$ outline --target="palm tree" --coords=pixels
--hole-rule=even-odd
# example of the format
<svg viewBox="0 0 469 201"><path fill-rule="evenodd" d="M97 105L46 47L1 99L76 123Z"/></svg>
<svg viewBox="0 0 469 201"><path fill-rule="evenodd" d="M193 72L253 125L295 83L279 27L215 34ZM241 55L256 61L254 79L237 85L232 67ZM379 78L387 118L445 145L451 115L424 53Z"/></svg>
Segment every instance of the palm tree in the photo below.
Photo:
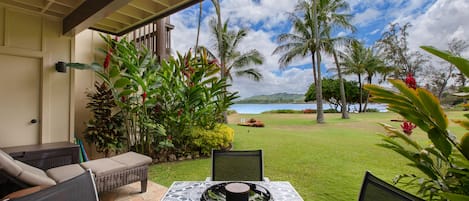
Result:
<svg viewBox="0 0 469 201"><path fill-rule="evenodd" d="M320 66L320 57L319 50L324 47L326 38L323 32L319 32L316 21L315 15L313 7L316 6L308 2L304 1L297 4L295 11L300 12L302 16L299 16L294 13L290 13L290 19L292 22L294 32L281 34L277 37L277 41L280 45L273 51L273 54L282 54L279 59L280 69L285 69L291 62L297 58L303 58L309 56L311 57L314 83L316 87L317 112L316 121L323 124L324 120L322 106L322 90Z"/></svg>
<svg viewBox="0 0 469 201"><path fill-rule="evenodd" d="M292 21L294 32L281 34L278 36L277 40L280 45L274 50L273 54L282 54L279 60L280 69L284 69L289 64L296 58L301 57L311 56L314 81L316 87L317 113L317 123L323 123L322 98L321 70L320 66L321 56L321 51L331 54L335 56L336 65L339 63L335 49L339 42L346 41L345 38L331 38L331 30L338 28L342 28L354 30L353 26L349 22L350 16L339 12L349 7L343 0L313 0L311 1L302 1L297 4L295 11L300 12L301 17L292 13L290 15L290 20ZM342 74L338 68L339 78L342 82L340 87L342 104L346 106L345 91L341 77ZM342 111L342 118L348 118L347 110L344 108Z"/></svg>
<svg viewBox="0 0 469 201"><path fill-rule="evenodd" d="M367 80L370 84L372 81L372 77L376 74L380 72L380 69L384 66L382 62L379 58L375 53L372 48L365 48L363 44L357 41L353 41L353 42L349 44L343 53L340 53L340 55L342 62L340 63L343 69L343 73L346 75L354 74L357 75L358 79L360 93L359 108L359 112L363 111L362 107L363 99L363 88L362 75L367 74Z"/></svg>
<svg viewBox="0 0 469 201"><path fill-rule="evenodd" d="M201 23L202 19L203 9L202 5L203 1L200 1L199 6L199 11L198 22L197 33L195 46L194 51L197 53L199 42L200 31L201 27Z"/></svg>
<svg viewBox="0 0 469 201"><path fill-rule="evenodd" d="M344 81L342 78L342 74L340 66L338 59L336 48L341 45L350 42L350 39L341 37L331 38L331 31L338 28L346 30L350 30L354 33L355 28L350 22L352 15L343 13L342 11L349 9L348 3L342 0L320 0L319 3L319 9L318 20L322 25L326 31L327 41L325 48L325 52L333 56L339 80L340 91L342 108L342 119L348 119L349 117L346 104L346 98L344 85Z"/></svg>
<svg viewBox="0 0 469 201"><path fill-rule="evenodd" d="M243 54L237 50L241 40L246 36L247 30L243 29L239 30L238 32L228 31L228 20L222 27L222 21L220 4L219 0L211 0L216 12L217 18L210 21L211 30L216 39L217 51L216 55L212 53L205 47L200 47L206 49L209 54L214 58L218 58L220 62L220 78L223 79L227 78L232 81L231 71L234 70L237 76L249 76L258 82L263 76L254 68L243 69L248 65L254 64L258 65L262 64L264 59L262 55L255 49ZM223 113L224 122L227 123L227 114L225 110ZM224 89L225 93L223 96L226 96L226 89Z"/></svg>
<svg viewBox="0 0 469 201"><path fill-rule="evenodd" d="M213 53L213 52L206 50L213 59L220 58L225 58L225 70L221 72L221 77L226 78L231 81L233 77L233 73L237 76L245 76L250 78L256 81L260 81L262 78L262 74L255 68L249 67L247 66L254 65L262 65L264 61L264 58L258 50L254 49L249 50L243 53L238 50L240 45L242 41L247 35L247 29L240 29L236 31L228 30L228 26L229 20L224 21L221 31L219 31L216 19L211 19L209 23L213 36L217 36L220 32L222 36L222 45L216 45L216 54ZM218 47L224 47L221 50L217 48ZM200 48L208 49L204 47Z"/></svg>
<svg viewBox="0 0 469 201"><path fill-rule="evenodd" d="M217 29L219 30L223 29L222 28L221 11L220 4L219 0L212 0L212 4L214 5L217 17L216 26ZM224 49L222 40L223 40L222 32L218 32L216 36L217 40L216 39L218 47L219 50ZM221 72L225 72L225 59L224 55L220 55L220 64ZM227 119L226 114L224 114L225 118L225 122L227 122ZM224 74L222 73L221 76L222 80L224 75Z"/></svg>

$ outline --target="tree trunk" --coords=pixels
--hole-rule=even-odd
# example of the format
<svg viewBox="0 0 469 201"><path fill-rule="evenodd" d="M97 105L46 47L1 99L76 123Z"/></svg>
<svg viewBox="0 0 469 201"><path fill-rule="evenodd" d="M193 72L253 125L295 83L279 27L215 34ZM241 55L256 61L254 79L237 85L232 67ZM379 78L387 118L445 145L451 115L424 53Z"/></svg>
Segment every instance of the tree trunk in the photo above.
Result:
<svg viewBox="0 0 469 201"><path fill-rule="evenodd" d="M314 82L314 86L317 86L317 76L316 69L316 65L315 61L316 63L315 51L313 51L312 54L312 64L313 74Z"/></svg>
<svg viewBox="0 0 469 201"><path fill-rule="evenodd" d="M225 51L226 51L223 46L222 31L221 11L220 8L219 0L211 0L214 5L216 10L217 18L217 28L218 30L217 35L218 51L220 59L220 78L222 79L226 78L225 73L226 73L225 58ZM224 123L227 123L227 111L223 111L223 119ZM223 96L226 97L227 90L225 86Z"/></svg>
<svg viewBox="0 0 469 201"><path fill-rule="evenodd" d="M200 33L201 24L202 12L202 2L204 1L200 1L199 8L199 16L198 21L197 34L195 48L194 52L197 54L198 50L198 46Z"/></svg>
<svg viewBox="0 0 469 201"><path fill-rule="evenodd" d="M349 115L347 109L346 95L345 94L344 81L342 78L341 68L340 67L336 51L334 50L333 49L333 54L334 60L336 64L338 74L339 82L340 93L341 99L340 101L342 106L341 107L342 119L349 119Z"/></svg>
<svg viewBox="0 0 469 201"><path fill-rule="evenodd" d="M318 76L316 90L316 97L317 111L317 115L316 119L317 123L324 123L324 116L323 105L322 98L323 100L322 91L322 86L321 71L320 66L321 60L319 51L317 51L317 74Z"/></svg>
<svg viewBox="0 0 469 201"><path fill-rule="evenodd" d="M367 111L367 107L369 102L370 95L371 94L367 93L365 103L363 110L363 112L366 112ZM368 78L368 84L371 84L372 82L372 78L370 75Z"/></svg>
<svg viewBox="0 0 469 201"><path fill-rule="evenodd" d="M359 111L357 112L362 112L362 108L363 96L363 92L361 78L361 74L358 74L359 90L360 97L359 100Z"/></svg>
<svg viewBox="0 0 469 201"><path fill-rule="evenodd" d="M322 99L322 87L321 72L321 68L320 64L321 64L320 50L319 39L320 39L319 34L319 25L317 11L317 0L313 0L313 6L314 26L315 40L315 46L317 65L316 63L317 69L317 78L316 93L317 113L316 119L317 123L324 123L324 117Z"/></svg>

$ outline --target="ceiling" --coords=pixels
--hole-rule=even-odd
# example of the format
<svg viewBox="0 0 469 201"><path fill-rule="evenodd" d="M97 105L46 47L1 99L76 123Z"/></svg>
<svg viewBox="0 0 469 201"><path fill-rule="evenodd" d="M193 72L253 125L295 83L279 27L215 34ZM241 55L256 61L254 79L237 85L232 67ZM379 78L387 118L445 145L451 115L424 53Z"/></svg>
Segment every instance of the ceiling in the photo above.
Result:
<svg viewBox="0 0 469 201"><path fill-rule="evenodd" d="M6 5L23 9L29 12L37 13L43 15L57 17L63 20L63 33L66 35L74 35L88 28L115 35L122 35L148 23L157 19L165 17L201 1L202 0L0 0L0 3Z"/></svg>

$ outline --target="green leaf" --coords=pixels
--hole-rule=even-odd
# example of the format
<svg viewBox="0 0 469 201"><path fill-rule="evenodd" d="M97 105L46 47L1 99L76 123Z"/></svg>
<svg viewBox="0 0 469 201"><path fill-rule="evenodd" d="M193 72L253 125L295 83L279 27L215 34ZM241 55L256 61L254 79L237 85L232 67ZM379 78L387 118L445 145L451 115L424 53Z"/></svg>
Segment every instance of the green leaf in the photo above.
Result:
<svg viewBox="0 0 469 201"><path fill-rule="evenodd" d="M453 120L453 122L459 124L459 125L467 130L469 130L469 121L465 120Z"/></svg>
<svg viewBox="0 0 469 201"><path fill-rule="evenodd" d="M102 65L96 62L94 62L90 65L90 69L91 69L97 72L101 72L105 70L104 69Z"/></svg>
<svg viewBox="0 0 469 201"><path fill-rule="evenodd" d="M109 76L112 78L118 76L120 73L119 67L115 65L112 65L109 72Z"/></svg>
<svg viewBox="0 0 469 201"><path fill-rule="evenodd" d="M115 80L114 87L117 88L122 88L130 84L131 83L129 79L125 78L122 78L118 79L116 82Z"/></svg>
<svg viewBox="0 0 469 201"><path fill-rule="evenodd" d="M364 89L368 90L372 95L373 96L388 97L392 97L399 94L397 94L382 87L377 85L366 84L365 86L364 84Z"/></svg>
<svg viewBox="0 0 469 201"><path fill-rule="evenodd" d="M437 127L430 129L428 132L428 136L437 149L446 157L447 157L451 154L452 150L452 146L445 136L447 134L436 128Z"/></svg>
<svg viewBox="0 0 469 201"><path fill-rule="evenodd" d="M82 70L91 69L90 65L85 64L81 63L66 63L65 66L76 69Z"/></svg>
<svg viewBox="0 0 469 201"><path fill-rule="evenodd" d="M408 87L407 86L403 81L399 80L389 80L390 83L395 87L406 97L414 104L416 108L423 109L424 109L424 107L421 102L420 98L419 98L417 93L416 90L413 89Z"/></svg>
<svg viewBox="0 0 469 201"><path fill-rule="evenodd" d="M469 60L464 59L464 58L453 55L451 53L444 51L439 50L431 46L421 46L421 48L428 52L445 60L456 66L466 77L469 77Z"/></svg>
<svg viewBox="0 0 469 201"><path fill-rule="evenodd" d="M440 128L442 130L446 130L446 129L448 125L448 120L446 115L441 107L439 102L437 98L434 96L428 91L424 89L419 88L417 91L421 101L426 110L431 116L431 117Z"/></svg>
<svg viewBox="0 0 469 201"><path fill-rule="evenodd" d="M395 128L387 124L380 123L381 127L382 125L386 131L393 134L403 140L407 143L413 147L418 151L420 151L422 148L416 141L412 139L408 136ZM393 140L388 137L383 138L383 140L388 138L387 142L392 143L388 140Z"/></svg>
<svg viewBox="0 0 469 201"><path fill-rule="evenodd" d="M413 104L406 100L399 100L398 98L382 97L374 97L370 99L373 100L375 102L390 104L399 105L410 108L414 108L415 106Z"/></svg>
<svg viewBox="0 0 469 201"><path fill-rule="evenodd" d="M456 194L455 193L443 192L442 195L446 198L452 201L465 201L469 200L469 196L468 195Z"/></svg>
<svg viewBox="0 0 469 201"><path fill-rule="evenodd" d="M125 96L127 96L133 93L135 93L135 91L130 89L126 89L128 90L122 90L124 91L120 92L118 96L120 97Z"/></svg>

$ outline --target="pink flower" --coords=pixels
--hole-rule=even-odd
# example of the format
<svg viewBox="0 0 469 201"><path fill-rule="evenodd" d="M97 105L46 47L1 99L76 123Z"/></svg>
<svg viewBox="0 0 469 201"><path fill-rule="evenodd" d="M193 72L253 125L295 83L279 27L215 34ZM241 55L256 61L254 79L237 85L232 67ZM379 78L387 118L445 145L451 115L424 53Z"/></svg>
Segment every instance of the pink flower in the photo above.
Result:
<svg viewBox="0 0 469 201"><path fill-rule="evenodd" d="M411 135L412 134L412 130L417 127L416 126L416 125L411 122L407 121L405 121L401 124L401 128L404 130L402 131L408 135Z"/></svg>
<svg viewBox="0 0 469 201"><path fill-rule="evenodd" d="M410 88L416 89L417 88L416 85L416 81L412 74L413 73L408 73L406 78L405 81L406 85Z"/></svg>

